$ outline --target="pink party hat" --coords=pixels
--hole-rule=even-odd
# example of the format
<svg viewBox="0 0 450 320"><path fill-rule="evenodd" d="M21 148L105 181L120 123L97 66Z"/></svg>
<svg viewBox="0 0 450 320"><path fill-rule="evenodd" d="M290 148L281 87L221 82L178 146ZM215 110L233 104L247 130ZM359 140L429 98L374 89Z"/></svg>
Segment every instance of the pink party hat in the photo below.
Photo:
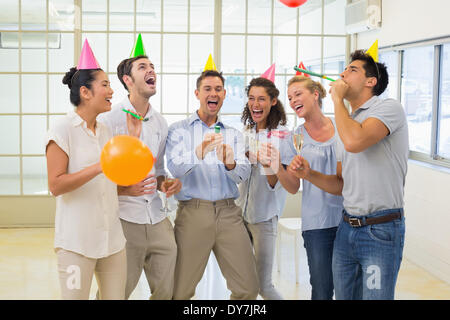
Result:
<svg viewBox="0 0 450 320"><path fill-rule="evenodd" d="M96 59L88 42L86 38L85 40L80 57L78 63L77 68L78 70L83 69L100 69L100 67Z"/></svg>
<svg viewBox="0 0 450 320"><path fill-rule="evenodd" d="M275 63L274 63L260 76L263 78L265 78L273 82L274 84L275 80Z"/></svg>

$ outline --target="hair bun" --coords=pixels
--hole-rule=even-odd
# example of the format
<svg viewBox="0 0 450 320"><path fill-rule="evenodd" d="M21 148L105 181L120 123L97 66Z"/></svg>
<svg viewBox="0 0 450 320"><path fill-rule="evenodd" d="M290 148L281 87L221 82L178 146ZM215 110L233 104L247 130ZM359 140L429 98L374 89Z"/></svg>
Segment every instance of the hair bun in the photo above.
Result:
<svg viewBox="0 0 450 320"><path fill-rule="evenodd" d="M69 70L71 71L66 72L65 76L63 78L62 83L68 86L70 90L72 86L72 79L77 70L77 68L75 67L73 67Z"/></svg>

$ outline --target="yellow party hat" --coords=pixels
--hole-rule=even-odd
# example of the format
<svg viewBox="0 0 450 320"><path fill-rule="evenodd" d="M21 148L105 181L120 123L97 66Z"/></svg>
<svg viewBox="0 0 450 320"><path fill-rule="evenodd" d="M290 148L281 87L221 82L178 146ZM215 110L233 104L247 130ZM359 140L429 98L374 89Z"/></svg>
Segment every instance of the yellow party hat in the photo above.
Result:
<svg viewBox="0 0 450 320"><path fill-rule="evenodd" d="M210 70L218 71L217 70L217 69L214 62L211 54L210 54L206 63L205 67L203 71Z"/></svg>
<svg viewBox="0 0 450 320"><path fill-rule="evenodd" d="M378 62L378 38L366 52L369 55L373 58L375 62Z"/></svg>

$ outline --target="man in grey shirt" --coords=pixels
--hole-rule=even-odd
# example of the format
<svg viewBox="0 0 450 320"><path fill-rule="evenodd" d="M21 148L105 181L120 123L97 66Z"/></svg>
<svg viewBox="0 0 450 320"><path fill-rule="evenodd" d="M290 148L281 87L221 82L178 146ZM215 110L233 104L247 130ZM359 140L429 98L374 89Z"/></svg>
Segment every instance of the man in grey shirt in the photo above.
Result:
<svg viewBox="0 0 450 320"><path fill-rule="evenodd" d="M351 56L351 62L341 74L341 79L331 83L331 95L335 109L335 120L341 141L337 142L336 153L338 164L336 175L327 175L311 170L306 160L300 156L295 157L287 170L299 178L303 178L330 193L343 195L344 201L343 220L339 226L334 244L333 259L333 274L336 299L394 299L395 286L402 257L405 229L403 209L404 187L409 149L408 142L408 130L406 116L400 103L392 99L381 100L378 96L383 93L388 83L388 76L385 64L375 62L372 57L362 51L355 51ZM350 115L344 104L344 98L349 102L352 110Z"/></svg>

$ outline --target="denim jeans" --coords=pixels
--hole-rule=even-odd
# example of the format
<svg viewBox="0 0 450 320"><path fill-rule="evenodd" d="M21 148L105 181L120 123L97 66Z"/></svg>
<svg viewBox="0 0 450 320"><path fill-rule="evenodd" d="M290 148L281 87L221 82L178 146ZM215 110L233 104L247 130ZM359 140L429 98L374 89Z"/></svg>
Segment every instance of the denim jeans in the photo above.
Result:
<svg viewBox="0 0 450 320"><path fill-rule="evenodd" d="M333 247L337 229L337 227L332 228L312 230L303 231L302 234L304 241L304 246L306 250L310 275L310 282L312 287L311 300L331 300L333 296L333 286L332 263Z"/></svg>
<svg viewBox="0 0 450 320"><path fill-rule="evenodd" d="M404 215L402 218L388 222L360 227L353 227L343 220L339 225L334 245L333 260L333 275L336 300L393 300L398 272L401 264L404 242L405 226ZM394 212L403 211L403 209L390 209L374 212L364 217L368 218L377 217ZM353 217L347 214L344 209L344 214Z"/></svg>

